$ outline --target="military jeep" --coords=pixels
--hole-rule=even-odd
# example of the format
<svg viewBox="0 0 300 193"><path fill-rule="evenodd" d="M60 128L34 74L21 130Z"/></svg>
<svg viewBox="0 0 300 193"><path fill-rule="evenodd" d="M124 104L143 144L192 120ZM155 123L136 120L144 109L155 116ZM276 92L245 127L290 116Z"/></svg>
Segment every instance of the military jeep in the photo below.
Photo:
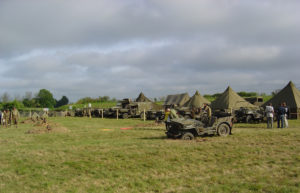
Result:
<svg viewBox="0 0 300 193"><path fill-rule="evenodd" d="M263 110L259 109L253 109L241 107L240 109L236 110L235 111L235 119L237 122L250 123L258 123L262 122L264 118L264 114Z"/></svg>
<svg viewBox="0 0 300 193"><path fill-rule="evenodd" d="M193 119L189 119L181 118L173 119L169 122L168 122L166 126L167 130L166 134L168 138L179 138L185 140L193 140L195 137L205 135L212 135L227 136L232 133L231 132L233 125L233 118L232 116L222 117L218 117L220 118L213 116L208 124L201 121Z"/></svg>

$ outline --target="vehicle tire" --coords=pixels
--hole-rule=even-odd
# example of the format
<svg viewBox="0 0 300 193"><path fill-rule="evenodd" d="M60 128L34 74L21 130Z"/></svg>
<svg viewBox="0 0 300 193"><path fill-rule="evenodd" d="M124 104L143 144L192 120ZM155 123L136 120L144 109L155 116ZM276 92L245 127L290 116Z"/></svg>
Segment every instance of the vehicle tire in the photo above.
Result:
<svg viewBox="0 0 300 193"><path fill-rule="evenodd" d="M143 111L140 115L140 117L143 121L144 117L144 115ZM146 117L147 117L146 113L145 116ZM146 119L146 118L145 117L145 119Z"/></svg>
<svg viewBox="0 0 300 193"><path fill-rule="evenodd" d="M187 119L191 119L191 116L189 115L184 115L184 118Z"/></svg>
<svg viewBox="0 0 300 193"><path fill-rule="evenodd" d="M169 138L174 138L173 134L172 136L169 132L166 133L168 139Z"/></svg>
<svg viewBox="0 0 300 193"><path fill-rule="evenodd" d="M123 113L122 116L123 119L127 119L129 117L128 114L129 113Z"/></svg>
<svg viewBox="0 0 300 193"><path fill-rule="evenodd" d="M193 140L194 139L194 135L192 133L188 132L187 132L185 133L181 136L182 141L183 140Z"/></svg>
<svg viewBox="0 0 300 193"><path fill-rule="evenodd" d="M220 136L226 137L227 136L230 134L230 128L227 124L223 123L219 125L217 129L217 134Z"/></svg>
<svg viewBox="0 0 300 193"><path fill-rule="evenodd" d="M246 123L251 123L253 120L251 115L247 115L246 119Z"/></svg>

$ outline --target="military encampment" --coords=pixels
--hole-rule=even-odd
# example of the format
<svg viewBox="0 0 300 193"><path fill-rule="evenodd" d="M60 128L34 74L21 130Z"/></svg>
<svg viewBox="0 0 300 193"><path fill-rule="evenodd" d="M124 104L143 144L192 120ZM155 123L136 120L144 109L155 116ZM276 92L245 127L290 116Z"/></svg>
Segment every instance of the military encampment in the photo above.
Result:
<svg viewBox="0 0 300 193"><path fill-rule="evenodd" d="M0 193L197 193L300 193L300 53L300 1L294 0L279 1L269 0L188 0L66 0L0 0Z"/></svg>

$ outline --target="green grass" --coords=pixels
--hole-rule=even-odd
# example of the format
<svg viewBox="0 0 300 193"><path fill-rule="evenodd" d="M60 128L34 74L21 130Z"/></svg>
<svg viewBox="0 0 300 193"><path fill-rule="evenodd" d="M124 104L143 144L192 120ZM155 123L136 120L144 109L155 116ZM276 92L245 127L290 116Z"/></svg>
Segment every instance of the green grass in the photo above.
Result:
<svg viewBox="0 0 300 193"><path fill-rule="evenodd" d="M290 121L290 129L266 129L266 124L236 124L232 135L224 138L218 137L202 137L192 141L170 140L165 137L163 125L157 126L150 121L144 122L137 119L129 120L74 118L67 118L53 118L49 120L68 128L69 132L36 134L25 134L25 132L32 128L32 124L23 124L17 128L0 128L0 192L131 192L271 192L299 192L300 186L300 121ZM132 127L132 130L119 130L123 127Z"/></svg>

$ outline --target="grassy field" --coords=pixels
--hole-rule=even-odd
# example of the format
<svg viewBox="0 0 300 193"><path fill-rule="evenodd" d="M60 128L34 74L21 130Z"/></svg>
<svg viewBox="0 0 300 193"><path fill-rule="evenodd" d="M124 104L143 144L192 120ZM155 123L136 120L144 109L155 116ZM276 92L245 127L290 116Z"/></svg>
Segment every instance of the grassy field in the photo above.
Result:
<svg viewBox="0 0 300 193"><path fill-rule="evenodd" d="M48 132L39 132L32 134L27 134L28 130L36 129L32 123L20 124L19 128L0 128L0 192L131 192L270 192L299 192L300 188L300 121L290 121L290 129L266 129L265 124L236 124L232 136L224 137L202 137L192 141L171 140L165 137L163 125L156 125L151 121L105 119L69 118L53 118L49 121L58 129ZM121 130L125 127L130 130Z"/></svg>

